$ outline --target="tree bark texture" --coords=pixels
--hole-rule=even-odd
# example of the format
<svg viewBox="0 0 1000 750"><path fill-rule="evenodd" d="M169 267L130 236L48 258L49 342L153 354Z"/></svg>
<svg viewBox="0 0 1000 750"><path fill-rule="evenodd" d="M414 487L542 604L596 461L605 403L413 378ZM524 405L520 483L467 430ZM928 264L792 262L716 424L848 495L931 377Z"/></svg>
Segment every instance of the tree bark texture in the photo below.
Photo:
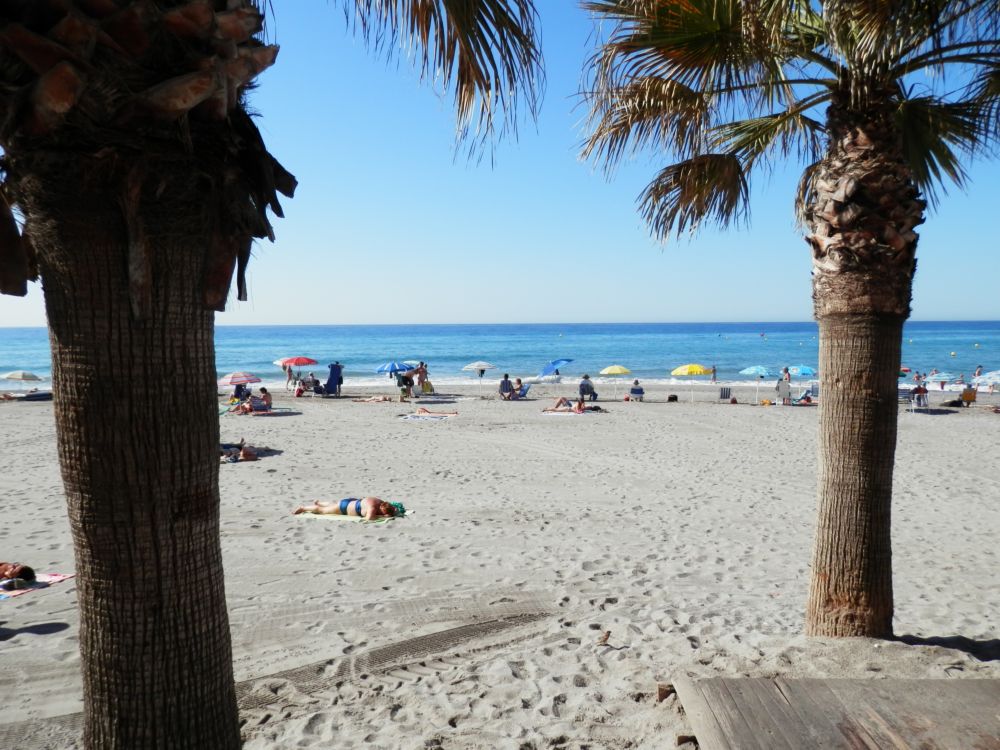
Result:
<svg viewBox="0 0 1000 750"><path fill-rule="evenodd" d="M820 319L820 367L821 378L818 493L819 509L812 563L812 577L807 610L806 631L808 635L888 637L892 632L893 604L890 525L893 467L897 433L897 375L903 321L847 316Z"/></svg>
<svg viewBox="0 0 1000 750"><path fill-rule="evenodd" d="M924 206L902 154L890 96L858 106L846 91L827 110L830 150L812 174L806 218L813 255L813 299L820 332L820 398L818 516L805 630L809 635L886 637L892 634L893 605L890 525L893 471L897 425L897 376L900 365L902 326L909 314L917 239L914 227L923 221Z"/></svg>
<svg viewBox="0 0 1000 750"><path fill-rule="evenodd" d="M93 157L33 155L31 161L12 159L9 178L24 208L43 280L51 342L59 455L75 547L85 710L84 742L88 748L232 748L240 746L219 534L218 435L213 313L203 307L203 260L214 227L195 165L166 159L137 166L147 156L110 153Z"/></svg>

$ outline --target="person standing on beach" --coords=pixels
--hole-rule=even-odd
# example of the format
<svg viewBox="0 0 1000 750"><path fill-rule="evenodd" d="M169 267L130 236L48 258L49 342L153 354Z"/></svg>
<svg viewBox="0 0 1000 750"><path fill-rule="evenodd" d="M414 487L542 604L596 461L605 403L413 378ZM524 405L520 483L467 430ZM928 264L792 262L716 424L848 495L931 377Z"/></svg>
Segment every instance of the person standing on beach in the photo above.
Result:
<svg viewBox="0 0 1000 750"><path fill-rule="evenodd" d="M711 383L716 385L717 381L717 367L713 364L711 371Z"/></svg>
<svg viewBox="0 0 1000 750"><path fill-rule="evenodd" d="M292 384L294 380L293 372L293 368L291 364L282 367L286 374L286 382L285 386L286 390L290 390Z"/></svg>

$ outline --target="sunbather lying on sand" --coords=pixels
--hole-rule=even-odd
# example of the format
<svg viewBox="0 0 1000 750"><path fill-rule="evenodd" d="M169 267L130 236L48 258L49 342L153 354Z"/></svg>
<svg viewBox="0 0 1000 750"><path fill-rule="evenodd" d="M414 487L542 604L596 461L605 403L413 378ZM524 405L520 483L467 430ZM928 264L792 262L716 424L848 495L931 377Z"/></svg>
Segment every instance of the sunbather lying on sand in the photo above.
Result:
<svg viewBox="0 0 1000 750"><path fill-rule="evenodd" d="M542 410L545 412L564 412L583 413L585 410L584 399L581 397L574 402L564 397L560 397L556 401L553 406Z"/></svg>
<svg viewBox="0 0 1000 750"><path fill-rule="evenodd" d="M367 520L374 520L381 517L400 517L406 514L405 507L400 503L392 503L384 501L377 497L370 496L363 498L346 498L334 503L318 501L310 505L300 506L294 510L292 514L300 514L305 513L356 516L360 516Z"/></svg>
<svg viewBox="0 0 1000 750"><path fill-rule="evenodd" d="M6 590L10 590L27 587L27 583L35 581L36 577L34 570L28 566L14 562L0 562L0 589Z"/></svg>
<svg viewBox="0 0 1000 750"><path fill-rule="evenodd" d="M607 411L598 405L585 406L584 399L581 397L574 401L561 396L552 407L543 409L543 413L569 413L582 414L586 412L604 412Z"/></svg>
<svg viewBox="0 0 1000 750"><path fill-rule="evenodd" d="M362 403L373 403L390 402L393 400L391 396L380 395L378 396L373 396L365 398L360 398L352 399L352 401Z"/></svg>
<svg viewBox="0 0 1000 750"><path fill-rule="evenodd" d="M419 415L447 416L458 415L458 411L449 412L439 411L431 411L424 407L419 407L415 413Z"/></svg>

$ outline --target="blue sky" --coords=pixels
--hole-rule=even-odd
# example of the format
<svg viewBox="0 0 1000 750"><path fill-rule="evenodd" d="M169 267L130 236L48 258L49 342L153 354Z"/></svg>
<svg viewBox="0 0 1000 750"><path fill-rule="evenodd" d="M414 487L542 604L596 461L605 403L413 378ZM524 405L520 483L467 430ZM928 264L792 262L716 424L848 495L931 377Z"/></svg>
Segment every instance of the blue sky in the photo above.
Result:
<svg viewBox="0 0 1000 750"><path fill-rule="evenodd" d="M635 209L635 198L664 162L649 155L623 165L612 179L578 158L585 112L577 97L582 68L592 49L592 21L572 2L540 1L547 83L539 121L523 121L518 140L499 143L491 158L470 161L454 147L454 120L450 97L422 82L406 60L386 64L349 33L342 11L320 0L277 3L272 30L282 48L276 65L262 76L252 102L268 147L300 181L297 198L283 201L287 218L275 220L277 243L259 243L249 270L249 302L231 301L219 324L664 321L770 321L811 319L810 254L793 222L794 191L801 169L795 164L755 183L750 229L704 230L693 239L660 245L652 240ZM968 195L953 188L921 231L912 317L923 320L1000 318L996 294L995 186L996 162L973 164ZM45 325L40 287L34 285L26 300L0 296L0 325Z"/></svg>

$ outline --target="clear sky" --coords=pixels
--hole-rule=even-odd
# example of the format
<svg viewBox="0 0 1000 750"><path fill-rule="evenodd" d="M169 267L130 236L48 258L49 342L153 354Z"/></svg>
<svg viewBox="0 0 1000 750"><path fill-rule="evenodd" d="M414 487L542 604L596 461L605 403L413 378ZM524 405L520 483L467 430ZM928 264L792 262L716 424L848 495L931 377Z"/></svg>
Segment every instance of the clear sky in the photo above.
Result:
<svg viewBox="0 0 1000 750"><path fill-rule="evenodd" d="M248 272L250 301L235 302L216 318L219 324L316 324L484 322L643 322L808 320L811 316L810 252L793 223L794 190L802 167L794 164L754 184L750 229L720 231L708 228L692 239L661 246L651 239L636 210L635 198L665 161L650 155L625 164L610 181L593 165L578 160L585 111L577 98L583 66L592 49L592 22L574 3L540 0L547 84L538 125L524 121L517 140L500 143L491 158L470 161L454 148L454 120L450 97L422 82L406 60L386 64L349 33L342 11L321 0L276 2L272 29L281 48L277 64L263 75L252 102L268 148L300 180L296 199L282 199L287 218L274 220L277 242L258 244ZM912 317L923 320L1000 319L995 223L997 162L973 164L968 195L953 188L921 231ZM0 296L0 325L45 325L41 290L34 284L26 300Z"/></svg>

